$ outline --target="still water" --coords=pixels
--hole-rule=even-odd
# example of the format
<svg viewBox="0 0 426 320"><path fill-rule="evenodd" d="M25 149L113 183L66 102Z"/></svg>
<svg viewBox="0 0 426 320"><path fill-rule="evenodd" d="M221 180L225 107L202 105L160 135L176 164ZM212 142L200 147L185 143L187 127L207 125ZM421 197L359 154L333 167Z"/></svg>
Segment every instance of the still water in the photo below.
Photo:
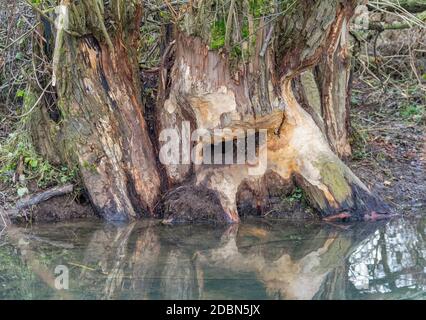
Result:
<svg viewBox="0 0 426 320"><path fill-rule="evenodd" d="M338 225L299 223L275 220L248 220L238 225L223 227L207 225L190 225L164 226L155 221L145 221L127 225L112 225L94 221L32 226L25 228L13 228L3 232L0 239L0 299L426 299L426 218L416 219L400 219L385 222L348 225ZM65 285L64 270L68 270L68 290L56 290L57 285Z"/></svg>

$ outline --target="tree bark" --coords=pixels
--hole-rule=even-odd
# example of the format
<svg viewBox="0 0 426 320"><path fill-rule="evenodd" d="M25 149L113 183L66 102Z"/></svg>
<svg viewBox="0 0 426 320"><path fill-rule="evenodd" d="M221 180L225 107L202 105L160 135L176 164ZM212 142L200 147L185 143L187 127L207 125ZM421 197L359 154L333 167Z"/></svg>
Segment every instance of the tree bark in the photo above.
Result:
<svg viewBox="0 0 426 320"><path fill-rule="evenodd" d="M381 203L336 155L347 156L351 153L347 137L347 100L349 68L346 38L349 21L355 6L355 1L300 1L297 5L305 8L298 7L272 24L265 18L261 16L256 37L255 53L236 66L231 60L233 55L224 48L218 51L210 50L208 43L212 39L202 39L191 29L177 31L175 63L171 74L171 89L163 107L159 106L159 123L162 128L174 127L181 128L183 122L188 121L193 128L205 130L213 134L216 129L234 130L251 128L268 130L267 143L258 147L267 149L267 172L256 176L249 174L250 165L218 165L170 166L166 169L170 184L180 184L191 178L192 192L200 194L202 189L212 191L215 196L212 202L219 203L223 210L220 219L236 223L239 219L238 207L251 207L261 211L266 197L271 189L292 190L290 186L294 183L303 189L311 205L324 216L359 219L377 212L387 212ZM296 78L318 65L317 109L321 112L317 117L321 124L314 122L315 116L303 109L295 95L297 88ZM183 195L191 192L191 186L179 187L165 207L171 213L167 221L179 220L185 215L193 215L193 202L199 201ZM271 27L275 38L268 44ZM225 142L236 138L224 136ZM204 29L200 34L209 34ZM184 137L185 132L180 132L180 137ZM203 213L199 212L200 218L204 218ZM180 192L180 198L175 195Z"/></svg>
<svg viewBox="0 0 426 320"><path fill-rule="evenodd" d="M69 11L70 26L56 37L63 37L55 51L53 70L61 118L56 125L59 129L55 139L62 161L78 164L82 180L98 213L108 220L122 220L138 218L145 214L153 216L162 192L169 191L163 196L166 221L212 219L229 223L238 222L243 208L250 208L262 213L271 194L288 194L297 186L302 188L310 203L324 217L358 219L387 211L382 204L339 158L350 155L348 140L348 86L349 70L347 40L348 25L356 4L355 0L298 1L293 3L277 2L271 4L232 1L223 5L215 1L193 1L180 8L172 41L163 47L156 112L155 134L149 134L144 116L138 72L137 52L142 12L140 1L108 1L84 0L79 2L63 1ZM162 135L167 129L177 129L178 135L173 140L185 141L190 138L191 130L204 130L217 140L203 141L203 153L198 151L197 160L202 159L209 148L254 140L257 144L255 156L243 163L212 164L187 161L188 154L194 150L194 142L187 151L181 144L181 162L159 165L157 152L167 144ZM234 135L249 129L253 129L248 136ZM266 164L260 156L265 151L267 155ZM220 34L222 22L225 26L224 35ZM257 171L264 163L265 171ZM263 138L260 134L263 130L267 133ZM217 133L218 128L228 133ZM190 130L184 128L189 122Z"/></svg>
<svg viewBox="0 0 426 320"><path fill-rule="evenodd" d="M350 89L350 81L351 71L349 45L349 33L348 22L344 20L339 37L334 44L325 50L318 63L318 65L301 73L296 79L296 89L295 93L300 104L312 117L327 139L332 149L340 158L347 159L351 154L351 147L349 141L350 123L349 118L350 98L351 94Z"/></svg>
<svg viewBox="0 0 426 320"><path fill-rule="evenodd" d="M79 2L67 1L69 24L59 51L58 64L55 76L58 96L58 105L61 115L60 128L55 140L60 146L61 159L72 166L78 164L83 183L97 212L103 217L109 220L125 220L139 217L143 215L153 215L160 191L160 179L156 164L153 146L147 131L147 126L143 116L144 110L141 101L141 89L136 51L138 47L139 31L142 9L139 1L111 1L106 6L103 1L85 0Z"/></svg>

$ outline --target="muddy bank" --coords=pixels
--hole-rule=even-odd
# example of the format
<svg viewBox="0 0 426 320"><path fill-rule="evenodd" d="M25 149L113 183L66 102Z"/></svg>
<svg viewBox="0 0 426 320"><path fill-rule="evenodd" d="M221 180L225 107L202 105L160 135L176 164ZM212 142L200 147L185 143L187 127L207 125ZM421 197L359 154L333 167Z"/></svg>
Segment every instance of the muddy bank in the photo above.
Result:
<svg viewBox="0 0 426 320"><path fill-rule="evenodd" d="M80 202L80 200L76 199L74 195L67 195L63 196L57 196L33 206L19 210L15 209L7 209L2 211L8 215L9 221L15 224L36 223L53 223L63 221L68 221L85 218L95 217L95 213L89 202Z"/></svg>
<svg viewBox="0 0 426 320"><path fill-rule="evenodd" d="M354 83L355 97L352 109L353 139L353 158L350 165L359 178L363 180L370 189L374 191L398 213L404 215L411 215L423 214L426 209L426 157L425 114L420 112L422 105L421 97L409 104L402 97L387 91L377 91L358 80Z"/></svg>

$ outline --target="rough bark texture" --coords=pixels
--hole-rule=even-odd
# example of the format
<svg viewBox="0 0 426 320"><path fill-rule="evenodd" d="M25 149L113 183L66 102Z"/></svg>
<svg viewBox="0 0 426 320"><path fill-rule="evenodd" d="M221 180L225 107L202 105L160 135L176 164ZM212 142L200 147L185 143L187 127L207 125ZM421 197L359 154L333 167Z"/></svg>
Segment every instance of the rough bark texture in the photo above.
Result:
<svg viewBox="0 0 426 320"><path fill-rule="evenodd" d="M303 189L311 205L324 216L360 218L386 211L378 200L339 158L351 154L347 138L347 101L349 66L346 40L349 21L357 1L343 0L280 2L269 4L245 1L226 2L224 13L217 1L192 1L183 7L170 43L161 44L163 57L161 62L155 129L149 133L144 117L136 59L137 44L142 7L138 1L86 1L66 1L70 14L70 25L66 33L56 35L62 37L60 50L55 49L53 71L58 94L61 119L56 137L62 160L78 164L83 181L93 204L101 216L111 220L133 219L146 214L153 215L161 190L169 190L164 197L166 222L208 220L236 223L245 209L260 214L266 211L269 196L291 193L296 184ZM182 156L181 163L160 166L155 153L166 144L160 132L167 129L176 129L180 140L189 139L192 131L197 129L212 134L215 140L203 141L203 152L197 152L197 160L202 160L206 151L214 145L238 144L250 139L257 140L256 156L242 164L224 164L192 163ZM215 39L220 21L224 24L223 43ZM263 160L260 156L264 151L268 153L264 171L258 169ZM241 131L252 129L250 136L242 138ZM266 140L257 135L259 130L266 130ZM190 131L182 128L185 123L190 123ZM218 135L216 129L228 130Z"/></svg>
<svg viewBox="0 0 426 320"><path fill-rule="evenodd" d="M145 214L152 215L159 194L160 180L156 165L154 151L145 123L141 99L138 66L136 56L138 44L139 28L142 8L139 2L110 1L110 5L104 7L103 2L86 0L78 2L72 2L68 5L70 25L68 30L80 36L65 34L56 72L58 97L58 104L62 117L58 137L62 160L72 164L78 164L83 182L97 211L101 216L111 220L122 220L139 217ZM115 25L106 30L108 19L114 20Z"/></svg>
<svg viewBox="0 0 426 320"><path fill-rule="evenodd" d="M342 28L340 36L334 45L327 48L316 67L307 70L301 73L295 80L295 93L300 104L312 117L323 133L327 138L332 150L341 158L348 158L351 154L351 147L349 141L349 137L350 123L349 118L350 94L350 63L348 21L342 22Z"/></svg>

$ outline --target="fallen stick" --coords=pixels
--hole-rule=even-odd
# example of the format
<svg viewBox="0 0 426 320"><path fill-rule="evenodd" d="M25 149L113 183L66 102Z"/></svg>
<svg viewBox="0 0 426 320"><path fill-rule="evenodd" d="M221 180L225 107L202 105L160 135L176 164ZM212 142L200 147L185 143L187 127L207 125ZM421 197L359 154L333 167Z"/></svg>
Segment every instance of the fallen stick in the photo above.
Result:
<svg viewBox="0 0 426 320"><path fill-rule="evenodd" d="M65 195L73 192L74 188L73 184L68 184L66 185L52 188L48 190L32 195L26 197L17 201L16 205L16 209L19 210L30 207L32 206L48 200L53 197Z"/></svg>
<svg viewBox="0 0 426 320"><path fill-rule="evenodd" d="M0 209L0 225L5 226L3 227L7 227L9 223L7 222L9 222L9 218L6 212L1 208Z"/></svg>

